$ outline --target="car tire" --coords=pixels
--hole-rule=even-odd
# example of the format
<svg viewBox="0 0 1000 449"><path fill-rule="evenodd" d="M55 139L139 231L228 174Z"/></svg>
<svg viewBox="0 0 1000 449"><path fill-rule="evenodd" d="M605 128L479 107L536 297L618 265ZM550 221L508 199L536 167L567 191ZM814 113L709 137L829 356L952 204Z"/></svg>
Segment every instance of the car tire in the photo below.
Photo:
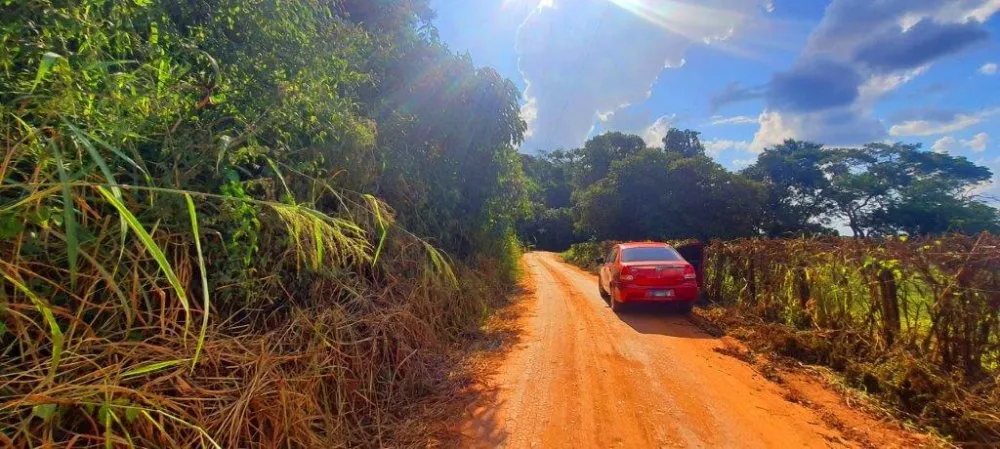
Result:
<svg viewBox="0 0 1000 449"><path fill-rule="evenodd" d="M624 312L626 304L621 302L616 301L614 298L609 296L609 306L614 314L620 314Z"/></svg>
<svg viewBox="0 0 1000 449"><path fill-rule="evenodd" d="M686 302L678 305L677 310L679 314L684 315L689 315L692 311L695 302Z"/></svg>

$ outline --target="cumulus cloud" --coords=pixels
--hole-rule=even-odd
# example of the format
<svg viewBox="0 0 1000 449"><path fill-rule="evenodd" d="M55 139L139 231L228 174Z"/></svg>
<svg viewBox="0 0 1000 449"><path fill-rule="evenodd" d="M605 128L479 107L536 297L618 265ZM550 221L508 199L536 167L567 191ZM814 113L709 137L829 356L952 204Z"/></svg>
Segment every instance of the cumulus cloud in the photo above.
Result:
<svg viewBox="0 0 1000 449"><path fill-rule="evenodd" d="M827 8L819 25L813 32L795 64L787 71L776 73L766 88L767 108L759 119L761 126L752 144L755 148L780 142L786 138L814 140L827 144L852 145L885 138L885 126L871 116L875 106L885 95L924 73L934 62L963 50L985 38L988 34L982 23L1000 9L999 0L833 0ZM929 135L951 132L950 128L929 122L912 121L890 128L891 135Z"/></svg>
<svg viewBox="0 0 1000 449"><path fill-rule="evenodd" d="M986 63L978 69L978 73L984 75L991 76L997 74L998 70L998 65L995 63Z"/></svg>
<svg viewBox="0 0 1000 449"><path fill-rule="evenodd" d="M889 131L890 135L898 137L913 136L922 137L956 132L984 122L988 118L998 113L1000 109L993 109L972 113L950 113L946 111L938 110L927 111L913 119L903 121L892 126Z"/></svg>
<svg viewBox="0 0 1000 449"><path fill-rule="evenodd" d="M954 137L950 136L946 136L941 138L934 142L932 146L932 151L940 153L946 153L952 150L956 145L957 141Z"/></svg>
<svg viewBox="0 0 1000 449"><path fill-rule="evenodd" d="M593 129L596 121L648 98L652 86L664 69L683 65L685 52L693 45L727 39L739 28L762 14L761 2L743 0L671 1L671 8L640 8L637 2L618 0L552 0L538 6L521 25L517 39L518 65L526 84L524 112L529 128L525 149L529 151L580 146Z"/></svg>
<svg viewBox="0 0 1000 449"><path fill-rule="evenodd" d="M956 149L960 146L969 149L974 152L980 153L985 151L989 143L989 138L988 134L984 132L980 132L969 139L964 139L960 141L951 136L945 136L935 141L931 149L936 152L943 153L952 151Z"/></svg>
<svg viewBox="0 0 1000 449"><path fill-rule="evenodd" d="M666 115L660 117L642 132L641 135L648 146L653 147L658 147L662 146L662 142L668 131L673 125L676 115Z"/></svg>
<svg viewBox="0 0 1000 449"><path fill-rule="evenodd" d="M751 143L746 141L742 141L719 139L714 139L703 142L707 155L714 157L718 157L722 152L733 150L733 151L752 152L750 147Z"/></svg>
<svg viewBox="0 0 1000 449"><path fill-rule="evenodd" d="M599 114L598 118L600 127L598 132L611 131L618 131L641 136L648 146L657 147L661 146L662 139L670 128L675 126L681 119L675 114L669 114L658 116L652 115L646 111L635 108L626 108L616 112L605 114Z"/></svg>
<svg viewBox="0 0 1000 449"><path fill-rule="evenodd" d="M968 148L975 152L984 152L989 144L989 138L988 134L984 132L980 132L971 139L967 140L962 140L961 143L963 146Z"/></svg>
<svg viewBox="0 0 1000 449"><path fill-rule="evenodd" d="M751 144L753 151L762 151L768 147L781 143L787 139L792 138L833 145L852 145L882 140L886 137L885 127L880 121L867 115L857 113L850 107L807 113L786 113L774 110L765 110L758 119L760 127Z"/></svg>

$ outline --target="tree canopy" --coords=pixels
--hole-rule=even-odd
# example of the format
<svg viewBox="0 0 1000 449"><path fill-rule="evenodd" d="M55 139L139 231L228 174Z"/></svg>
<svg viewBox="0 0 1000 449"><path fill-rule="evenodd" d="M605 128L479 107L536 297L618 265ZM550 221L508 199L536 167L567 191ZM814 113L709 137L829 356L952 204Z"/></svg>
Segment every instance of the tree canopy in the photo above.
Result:
<svg viewBox="0 0 1000 449"><path fill-rule="evenodd" d="M960 156L923 151L919 145L875 143L856 148L833 148L810 142L789 140L764 150L753 164L736 173L729 171L707 156L698 131L670 129L662 140L662 148L647 148L641 137L614 132L591 138L582 148L521 158L530 183L537 189L531 198L534 212L519 227L523 239L554 250L586 238L626 240L646 239L727 238L758 236L785 237L804 235L833 234L845 229L855 236L993 231L1000 229L998 210L971 194L975 186L991 179L991 171Z"/></svg>

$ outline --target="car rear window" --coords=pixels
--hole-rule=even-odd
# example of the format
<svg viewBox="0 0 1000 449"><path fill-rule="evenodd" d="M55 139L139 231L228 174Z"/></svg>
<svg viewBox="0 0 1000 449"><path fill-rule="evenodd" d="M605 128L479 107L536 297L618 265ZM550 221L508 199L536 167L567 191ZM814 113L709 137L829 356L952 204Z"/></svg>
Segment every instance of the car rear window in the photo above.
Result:
<svg viewBox="0 0 1000 449"><path fill-rule="evenodd" d="M622 251L622 262L660 261L680 261L685 259L675 250L669 247L638 247L636 248L627 248Z"/></svg>

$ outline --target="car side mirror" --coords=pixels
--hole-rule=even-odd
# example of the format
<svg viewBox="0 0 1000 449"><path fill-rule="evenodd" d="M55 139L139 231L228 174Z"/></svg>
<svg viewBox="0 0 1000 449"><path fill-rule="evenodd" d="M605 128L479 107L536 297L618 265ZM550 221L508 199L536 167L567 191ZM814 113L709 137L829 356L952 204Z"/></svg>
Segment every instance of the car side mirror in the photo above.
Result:
<svg viewBox="0 0 1000 449"><path fill-rule="evenodd" d="M605 263L605 259L603 257L600 257L596 259L598 264L603 264Z"/></svg>

